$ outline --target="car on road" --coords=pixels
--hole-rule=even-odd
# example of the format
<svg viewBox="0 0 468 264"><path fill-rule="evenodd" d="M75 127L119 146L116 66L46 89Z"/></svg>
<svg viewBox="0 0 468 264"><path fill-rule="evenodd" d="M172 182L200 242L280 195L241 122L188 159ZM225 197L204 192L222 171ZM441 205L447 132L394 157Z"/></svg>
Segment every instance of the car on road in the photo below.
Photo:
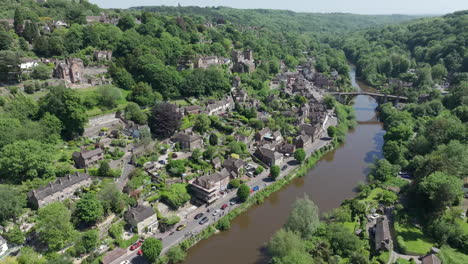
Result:
<svg viewBox="0 0 468 264"><path fill-rule="evenodd" d="M142 244L142 243L143 242L139 241L130 246L130 250L133 251L140 247Z"/></svg>
<svg viewBox="0 0 468 264"><path fill-rule="evenodd" d="M259 186L256 186L252 188L252 192L253 190L254 192L259 190Z"/></svg>
<svg viewBox="0 0 468 264"><path fill-rule="evenodd" d="M231 205L237 204L237 198L234 198L230 199L230 205Z"/></svg>
<svg viewBox="0 0 468 264"><path fill-rule="evenodd" d="M204 217L199 223L201 225L202 225L209 221L208 217Z"/></svg>
<svg viewBox="0 0 468 264"><path fill-rule="evenodd" d="M286 170L288 166L286 165L285 165L280 169L283 171L285 171Z"/></svg>
<svg viewBox="0 0 468 264"><path fill-rule="evenodd" d="M194 218L194 219L198 219L202 217L203 217L204 214L202 213L197 214Z"/></svg>
<svg viewBox="0 0 468 264"><path fill-rule="evenodd" d="M228 204L223 204L221 207L222 210L225 210L228 206Z"/></svg>
<svg viewBox="0 0 468 264"><path fill-rule="evenodd" d="M182 230L182 229L186 228L186 225L184 224L180 225L175 229L178 231Z"/></svg>
<svg viewBox="0 0 468 264"><path fill-rule="evenodd" d="M139 249L137 253L137 255L141 256L142 254L143 256L143 252L142 249Z"/></svg>
<svg viewBox="0 0 468 264"><path fill-rule="evenodd" d="M213 216L215 216L219 214L220 210L221 209L218 209L213 212Z"/></svg>
<svg viewBox="0 0 468 264"><path fill-rule="evenodd" d="M121 264L130 264L130 261L129 260L125 260L121 262L119 263Z"/></svg>

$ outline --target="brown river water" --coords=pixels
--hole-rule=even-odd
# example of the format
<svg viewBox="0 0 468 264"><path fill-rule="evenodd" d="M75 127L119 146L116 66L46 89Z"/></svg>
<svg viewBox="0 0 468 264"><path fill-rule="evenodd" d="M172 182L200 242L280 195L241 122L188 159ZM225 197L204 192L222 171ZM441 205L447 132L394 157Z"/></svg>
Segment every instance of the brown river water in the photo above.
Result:
<svg viewBox="0 0 468 264"><path fill-rule="evenodd" d="M295 179L291 183L267 198L263 204L252 207L233 221L229 230L218 234L200 242L188 251L187 260L183 263L190 264L266 264L269 260L265 253L264 245L276 231L283 226L294 202L297 198L306 194L315 202L323 213L339 206L343 200L351 198L356 194L355 189L359 182L365 182L370 163L377 157L381 157L384 130L381 123L377 120L375 110L377 104L373 98L359 95L354 102L358 124L355 129L348 131L345 144L324 156L305 177ZM368 90L373 89L355 81L355 73L351 70L350 75L354 86L361 90Z"/></svg>

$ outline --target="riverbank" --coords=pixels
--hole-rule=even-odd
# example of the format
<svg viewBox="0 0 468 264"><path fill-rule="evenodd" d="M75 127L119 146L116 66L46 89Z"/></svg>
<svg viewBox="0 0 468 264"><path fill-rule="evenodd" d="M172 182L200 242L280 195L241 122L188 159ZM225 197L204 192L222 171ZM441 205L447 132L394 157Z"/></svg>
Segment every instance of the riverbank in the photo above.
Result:
<svg viewBox="0 0 468 264"><path fill-rule="evenodd" d="M336 137L327 142L327 144L314 151L309 151L309 156L302 164L263 189L253 194L248 200L229 212L229 213L195 235L183 241L177 246L172 247L179 247L178 250L186 251L201 241L209 238L218 233L219 229L225 228L227 222L230 224L234 219L245 212L253 206L261 204L271 195L289 184L295 179L305 176L316 164L320 160L328 153L336 148L345 141L346 135L348 130L356 126L354 110L352 107L339 104L335 102L335 109L338 120ZM166 263L170 260L168 256L162 256L158 262L159 263Z"/></svg>

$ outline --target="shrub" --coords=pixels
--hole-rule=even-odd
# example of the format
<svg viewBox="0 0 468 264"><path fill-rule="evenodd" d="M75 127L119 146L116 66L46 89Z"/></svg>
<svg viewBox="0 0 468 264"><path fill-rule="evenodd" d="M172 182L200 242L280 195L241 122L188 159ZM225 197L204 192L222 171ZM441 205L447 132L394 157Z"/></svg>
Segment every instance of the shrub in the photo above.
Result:
<svg viewBox="0 0 468 264"><path fill-rule="evenodd" d="M218 230L223 231L227 230L231 227L229 219L225 218L220 219L217 223L216 226L216 227Z"/></svg>

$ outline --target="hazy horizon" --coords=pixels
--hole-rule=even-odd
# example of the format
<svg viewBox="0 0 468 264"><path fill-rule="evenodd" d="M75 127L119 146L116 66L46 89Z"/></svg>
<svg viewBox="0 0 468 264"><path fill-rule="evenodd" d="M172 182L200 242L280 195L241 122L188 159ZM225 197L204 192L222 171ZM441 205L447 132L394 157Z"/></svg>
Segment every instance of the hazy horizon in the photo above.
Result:
<svg viewBox="0 0 468 264"><path fill-rule="evenodd" d="M170 0L135 0L131 1L125 0L90 0L90 2L97 4L101 7L106 8L126 8L138 6L176 6L179 4L183 6L224 6L245 9L252 9L257 8L291 10L297 12L330 13L334 12L372 15L388 15L393 14L416 15L430 15L451 13L455 11L468 9L468 1L464 0L448 0L444 1L432 0L395 0L391 1L379 0L356 0L352 1L344 0L313 1L299 0L278 1L266 0L257 0L253 1L243 0Z"/></svg>

